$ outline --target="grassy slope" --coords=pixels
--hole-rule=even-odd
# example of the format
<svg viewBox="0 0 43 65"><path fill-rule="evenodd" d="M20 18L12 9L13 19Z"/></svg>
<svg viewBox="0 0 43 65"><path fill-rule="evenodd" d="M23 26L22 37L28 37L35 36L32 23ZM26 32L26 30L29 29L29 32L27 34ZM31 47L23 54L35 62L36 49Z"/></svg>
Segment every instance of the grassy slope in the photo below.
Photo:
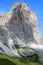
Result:
<svg viewBox="0 0 43 65"><path fill-rule="evenodd" d="M43 64L37 61L31 61L24 59L23 59L12 57L5 55L0 54L0 65L43 65Z"/></svg>

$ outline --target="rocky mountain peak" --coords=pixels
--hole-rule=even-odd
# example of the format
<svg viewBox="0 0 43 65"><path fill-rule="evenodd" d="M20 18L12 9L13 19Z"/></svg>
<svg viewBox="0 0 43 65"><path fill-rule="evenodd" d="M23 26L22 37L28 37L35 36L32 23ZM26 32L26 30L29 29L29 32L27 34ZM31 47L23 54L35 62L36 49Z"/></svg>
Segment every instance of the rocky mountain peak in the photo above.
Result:
<svg viewBox="0 0 43 65"><path fill-rule="evenodd" d="M0 16L0 53L1 53L13 56L20 57L20 53L19 55L18 50L21 54L21 56L23 54L25 56L31 53L29 53L29 52L25 54L23 52L25 46L25 48L29 48L24 50L29 50L30 48L30 52L32 48L34 52L34 49L36 53L39 52L37 53L41 52L38 50L41 50L40 46L37 45L40 45L40 41L41 39L38 27L38 23L36 15L35 15L25 3L20 3L22 2L18 3L18 2L14 4L11 9L7 14L1 15ZM16 48L19 47L19 49ZM7 50L7 51L6 52L6 50ZM25 51L25 52L26 52L27 51ZM22 52L22 53L21 53L21 52Z"/></svg>
<svg viewBox="0 0 43 65"><path fill-rule="evenodd" d="M20 8L28 10L26 9L29 9L25 3L21 2L16 2L18 3L13 4L12 9L19 8L20 10Z"/></svg>
<svg viewBox="0 0 43 65"><path fill-rule="evenodd" d="M15 3L12 7L9 13L8 18L10 15L10 19L7 20L9 20L7 24L6 22L5 24L9 30L13 32L21 39L24 39L21 41L26 41L27 38L27 42L25 43L28 43L29 38L35 38L37 40L40 40L40 36L38 28L38 22L36 16L25 3ZM39 41L37 42L41 43ZM37 38L36 36L37 34Z"/></svg>
<svg viewBox="0 0 43 65"><path fill-rule="evenodd" d="M12 7L11 9L12 13L11 11L13 18L15 15L15 19L19 17L21 20L21 17L24 21L25 19L25 22L29 20L32 21L30 20L35 20L32 22L35 22L33 23L37 25L37 21L36 23L37 19L35 15L25 3L15 3ZM14 16L13 17L13 15L14 15Z"/></svg>
<svg viewBox="0 0 43 65"><path fill-rule="evenodd" d="M5 26L6 27L8 31L15 33L16 36L22 41L26 44L30 41L34 41L38 43L39 45L40 43L40 36L38 28L38 23L37 19L35 15L25 3L23 3L19 2L18 4L18 2L14 4L11 9L8 13L4 15L0 15L0 25Z"/></svg>

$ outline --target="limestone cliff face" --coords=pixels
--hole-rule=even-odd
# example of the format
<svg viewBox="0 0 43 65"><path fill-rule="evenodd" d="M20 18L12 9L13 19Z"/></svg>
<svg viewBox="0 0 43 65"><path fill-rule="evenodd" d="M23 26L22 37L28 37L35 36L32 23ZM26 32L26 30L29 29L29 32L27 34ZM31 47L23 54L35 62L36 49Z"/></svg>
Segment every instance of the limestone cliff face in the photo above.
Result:
<svg viewBox="0 0 43 65"><path fill-rule="evenodd" d="M18 3L14 4L10 11L9 10L8 14L4 15L0 15L0 25L3 25L7 27L7 29L15 33L20 39L26 43L28 43L28 42L30 38L33 39L37 40L37 41L40 45L40 36L38 28L38 24L37 19L34 13L29 9L25 3Z"/></svg>
<svg viewBox="0 0 43 65"><path fill-rule="evenodd" d="M7 25L9 25L8 27L8 29L10 29L11 31L15 32L15 34L17 34L18 36L22 41L26 41L27 44L29 40L29 38L34 38L35 40L37 40L38 43L40 44L40 34L39 35L38 22L36 17L35 14L27 6L25 3L17 3L13 5L13 6L10 12L11 12L11 17ZM10 25L12 23L12 25ZM14 29L12 29L13 27ZM14 26L14 27L13 26Z"/></svg>
<svg viewBox="0 0 43 65"><path fill-rule="evenodd" d="M22 47L26 47L27 48L28 47L29 48L32 44L35 44L40 45L40 38L41 40L38 27L38 22L36 17L34 13L29 9L25 3L15 3L12 7L10 11L6 14L4 15L0 15L0 53L3 53L8 55L19 56L20 58L20 56L15 46L15 43L17 45L21 48ZM32 48L34 49L34 47ZM34 50L38 50L36 49ZM7 51L6 52L6 50L7 50ZM24 53L24 55L25 55L25 54ZM29 46L29 45L30 45L30 46ZM37 48L36 46L35 49L36 47Z"/></svg>

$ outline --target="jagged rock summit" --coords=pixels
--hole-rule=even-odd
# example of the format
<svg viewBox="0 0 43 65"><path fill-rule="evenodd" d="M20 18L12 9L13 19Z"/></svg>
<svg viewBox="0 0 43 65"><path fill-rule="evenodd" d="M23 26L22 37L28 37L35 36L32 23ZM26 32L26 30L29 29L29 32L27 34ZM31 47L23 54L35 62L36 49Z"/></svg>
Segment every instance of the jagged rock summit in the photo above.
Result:
<svg viewBox="0 0 43 65"><path fill-rule="evenodd" d="M34 13L29 9L25 3L15 3L11 9L8 13L8 14L3 15L1 16L0 14L0 25L2 25L7 26L8 30L9 30L15 33L19 38L25 42L25 40L27 44L30 37L31 38L33 39L34 38L38 41L36 42L40 42L39 39L40 41L40 37L38 27L37 19Z"/></svg>
<svg viewBox="0 0 43 65"><path fill-rule="evenodd" d="M28 8L28 6L25 3L19 3L18 2L14 4L10 11L7 13L8 14L0 15L0 53L7 54L7 55L16 56L16 57L22 57L20 56L20 53L21 55L26 56L28 54L28 55L31 54L31 51L33 53L33 51L37 53L38 51L41 51L39 50L40 48L37 45L40 45L41 43L40 43L41 37L40 37L40 34L38 29L38 22L37 19L34 13L30 10L30 8ZM25 51L25 49L28 50L28 53ZM29 53L29 50L30 50L30 53ZM24 51L25 51L25 54L24 54ZM20 52L18 53L18 51ZM41 52L38 52L41 53ZM24 48L26 48L24 49ZM19 49L18 48L19 48ZM39 48L39 49L38 49ZM24 50L24 51L23 51ZM35 51L34 50L35 50Z"/></svg>

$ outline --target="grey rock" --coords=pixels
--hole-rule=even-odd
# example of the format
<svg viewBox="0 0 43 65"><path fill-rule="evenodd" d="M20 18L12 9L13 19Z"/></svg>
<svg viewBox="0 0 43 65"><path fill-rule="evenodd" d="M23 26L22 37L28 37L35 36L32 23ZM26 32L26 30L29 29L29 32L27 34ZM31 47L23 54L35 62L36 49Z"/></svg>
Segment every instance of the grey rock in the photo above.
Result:
<svg viewBox="0 0 43 65"><path fill-rule="evenodd" d="M20 53L24 56L30 55L35 53L34 52L38 54L41 59L43 55L43 46L41 44L41 40L40 42L41 38L40 33L38 27L38 22L36 16L30 9L31 8L27 8L29 7L24 3L15 3L12 7L10 11L6 14L3 15L2 13L0 16L0 53L9 55L17 57L21 57ZM30 52L26 53L26 50L24 55L24 52L21 52L24 50L20 51L19 52L20 48L23 49L23 48L27 49L28 52L30 48Z"/></svg>

